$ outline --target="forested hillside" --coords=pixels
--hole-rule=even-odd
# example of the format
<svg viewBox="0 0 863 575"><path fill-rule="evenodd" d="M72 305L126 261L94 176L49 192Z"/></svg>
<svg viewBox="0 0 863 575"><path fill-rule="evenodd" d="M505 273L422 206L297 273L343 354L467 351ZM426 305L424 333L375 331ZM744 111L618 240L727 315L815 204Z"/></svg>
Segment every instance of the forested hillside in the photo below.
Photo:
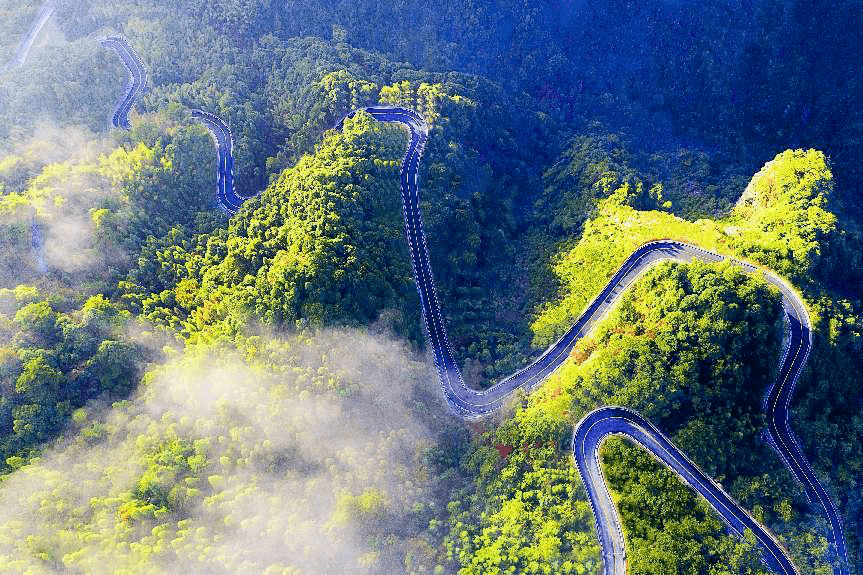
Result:
<svg viewBox="0 0 863 575"><path fill-rule="evenodd" d="M806 303L815 328L812 352L791 405L794 431L844 520L852 573L863 573L863 458L861 189L860 41L852 32L863 24L853 2L657 3L609 2L343 2L59 0L22 64L0 74L0 573L600 573L602 566L590 507L569 449L574 424L598 405L617 404L641 411L775 534L804 574L830 573L837 560L827 543L825 523L764 436L763 394L776 375L787 331L779 295L762 277L726 264L663 264L646 272L541 388L516 398L500 415L467 424L448 411L435 377L405 236L399 180L407 133L355 109L372 104L407 106L422 115L430 129L418 176L430 261L454 352L469 385L484 389L522 366L565 332L629 254L646 241L668 237L768 267L794 285ZM642 449L614 438L601 449L603 469L623 518L630 573L738 574L766 572L753 539L733 537L712 509ZM216 195L217 156L210 134L191 117L194 108L220 116L232 130L236 192L254 196L234 215L219 210ZM98 41L121 33L140 56L149 78L126 131L108 128L128 77L124 64ZM12 62L42 4L0 0L0 63Z"/></svg>
<svg viewBox="0 0 863 575"><path fill-rule="evenodd" d="M585 500L568 490L578 486L569 459L569 442L573 425L596 405L627 405L655 420L697 462L774 530L804 568L821 573L832 559L801 489L760 437L764 424L760 400L775 375L783 329L777 295L731 266L665 266L648 273L620 302L615 313L571 354L571 362L559 370L501 426L487 430L461 465L478 480L460 493L451 510L447 552L470 572L579 572L579 565L593 569L590 557L573 560L585 546L573 533L590 529L591 517ZM852 369L837 377L838 354L859 348L861 332L855 304L822 287L838 277L819 279L816 271L827 265L820 254L833 244L839 251L847 238L834 227L835 219L827 210L833 188L832 176L820 152L788 152L779 155L751 180L739 203L726 220L685 221L665 212L634 209L640 194L625 183L601 203L596 215L584 223L580 241L557 254L554 271L564 285L562 298L544 307L532 327L540 344L562 332L635 247L651 239L665 237L683 240L728 254L743 254L772 264L804 287L819 325L810 370L802 383L807 390L796 420L820 422L804 437L822 465L836 469L834 489L846 493L846 521L852 526L858 504L851 479L861 464L854 447L863 439L856 428L859 407ZM724 537L721 522L679 484L675 476L626 443L609 441L602 455L622 516L630 551L630 570L639 573L748 573L761 568L736 540ZM794 226L783 226L781 239L770 234L778 214ZM524 522L524 501L534 502L542 511Z"/></svg>

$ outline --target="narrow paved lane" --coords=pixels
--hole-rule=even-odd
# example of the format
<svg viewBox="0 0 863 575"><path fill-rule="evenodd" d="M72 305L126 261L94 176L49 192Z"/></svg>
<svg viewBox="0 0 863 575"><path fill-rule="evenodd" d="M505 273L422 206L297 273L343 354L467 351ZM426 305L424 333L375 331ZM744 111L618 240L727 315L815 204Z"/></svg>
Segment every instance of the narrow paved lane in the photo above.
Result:
<svg viewBox="0 0 863 575"><path fill-rule="evenodd" d="M235 213L247 199L254 198L254 194L246 196L237 193L234 187L234 170L233 141L231 132L227 124L219 117L211 113L198 109L192 110L192 116L203 124L211 134L216 145L218 161L217 176L217 198L222 209L229 213Z"/></svg>
<svg viewBox="0 0 863 575"><path fill-rule="evenodd" d="M127 130L131 128L128 118L128 114L137 98L145 89L147 82L147 75L145 67L137 54L127 40L120 36L111 36L100 41L103 47L114 49L123 63L129 74L129 78L126 85L125 94L118 104L112 118L112 126L122 128Z"/></svg>

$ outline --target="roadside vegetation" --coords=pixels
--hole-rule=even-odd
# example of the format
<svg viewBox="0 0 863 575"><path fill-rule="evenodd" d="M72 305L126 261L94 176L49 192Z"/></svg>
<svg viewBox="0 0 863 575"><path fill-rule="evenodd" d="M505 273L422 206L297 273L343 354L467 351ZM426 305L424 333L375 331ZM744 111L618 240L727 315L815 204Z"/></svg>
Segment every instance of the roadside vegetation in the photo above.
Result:
<svg viewBox="0 0 863 575"><path fill-rule="evenodd" d="M587 572L596 568L590 558L580 557L575 525L592 522L585 499L566 489L581 489L578 479L561 479L561 470L571 470L569 444L573 426L593 408L608 404L628 406L644 414L672 437L677 445L781 537L799 565L817 572L830 568L825 539L818 533L819 517L811 515L803 493L772 450L759 438L764 425L761 400L778 367L783 326L780 299L757 275L747 276L729 264L664 264L649 272L624 295L612 315L574 349L569 361L537 392L516 405L513 418L485 432L461 464L477 480L460 494L452 508L446 556L462 565L464 573L507 572ZM841 287L842 271L820 279L817 272L837 264L823 259L824 252L847 249L849 239L835 227L835 217L828 210L834 183L822 153L790 150L779 155L755 175L732 213L723 220L686 221L667 212L632 207L644 198L642 182L622 183L582 225L582 237L573 245L563 242L552 269L560 281L562 298L543 307L532 326L538 343L545 345L561 335L635 247L653 239L674 238L730 255L743 255L782 271L804 290L817 329L810 368L801 380L806 409L795 409L795 428L815 453L824 450L817 437L837 447L831 456L849 478L859 463L849 453L857 440L853 418L842 404L826 409L826 397L851 389L847 379L828 375L837 352L859 342L859 322L840 310L854 305L823 285ZM604 467L623 517L630 569L635 573L751 573L763 569L750 551L754 542L726 537L720 520L667 470L663 470L645 453L621 440L608 440L602 453ZM546 511L527 522L512 510L528 499ZM835 432L851 434L846 443L824 437ZM620 178L615 172L605 172L600 186ZM834 492L855 499L837 480ZM806 428L807 416L825 424ZM823 305L837 315L824 321ZM540 545L547 552L531 554Z"/></svg>

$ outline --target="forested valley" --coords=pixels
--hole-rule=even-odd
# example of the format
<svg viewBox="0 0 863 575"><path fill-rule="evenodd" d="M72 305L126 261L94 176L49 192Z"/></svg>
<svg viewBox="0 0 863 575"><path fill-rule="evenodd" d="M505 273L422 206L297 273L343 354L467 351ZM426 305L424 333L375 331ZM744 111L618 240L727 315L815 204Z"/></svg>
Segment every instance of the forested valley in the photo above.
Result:
<svg viewBox="0 0 863 575"><path fill-rule="evenodd" d="M0 573L407 573L411 574L600 573L603 567L590 506L570 452L573 427L602 404L629 407L645 415L779 538L803 574L831 573L839 561L827 543L827 525L764 436L763 394L776 375L787 330L779 293L762 277L726 263L660 264L641 277L548 380L492 417L466 423L447 409L431 359L405 235L398 174L408 140L405 130L354 110L376 103L419 111L430 127L418 182L434 278L455 354L469 385L483 389L520 368L563 334L633 250L651 239L677 239L769 268L792 284L806 303L814 328L812 351L791 403L794 432L843 519L852 573L863 573L863 289L860 218L863 202L860 13L854 1L589 3L571 1L398 3L249 0L59 1L23 63L0 76ZM752 537L735 538L708 504L639 447L615 437L601 448L602 467L622 517L631 574L767 574ZM237 192L253 197L232 215L216 202L217 154L209 132L191 116L194 108L217 114L232 128ZM128 75L120 59L98 41L121 33L140 55L150 79L125 131L109 127ZM12 61L42 3L0 0L0 63Z"/></svg>

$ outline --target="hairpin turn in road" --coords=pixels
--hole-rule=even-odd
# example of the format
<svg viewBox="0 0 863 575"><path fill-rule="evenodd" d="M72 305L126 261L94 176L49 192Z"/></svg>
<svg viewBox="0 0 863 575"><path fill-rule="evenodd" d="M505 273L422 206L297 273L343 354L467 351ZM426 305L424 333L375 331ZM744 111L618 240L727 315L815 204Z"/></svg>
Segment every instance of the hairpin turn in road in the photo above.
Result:
<svg viewBox="0 0 863 575"><path fill-rule="evenodd" d="M718 262L726 257L691 244L672 240L656 240L642 245L630 255L566 333L529 365L484 391L471 389L465 383L453 353L436 293L421 214L418 184L419 163L428 137L428 126L420 115L409 109L386 106L371 106L362 109L378 121L401 124L409 130L410 139L401 167L401 195L407 240L425 327L443 393L452 410L463 418L478 418L500 409L517 389L532 390L566 360L580 338L589 333L593 325L605 316L619 295L652 265L665 260ZM610 434L625 435L642 445L709 501L732 531L741 536L746 529L753 531L763 551L766 563L781 573L790 574L798 571L773 535L695 465L658 430L638 414L620 407L603 407L589 414L576 427L573 437L573 456L585 482L595 517L607 574L626 574L624 543L618 514L605 487L596 455L601 441ZM797 381L809 355L812 340L810 319L803 302L790 285L773 273L737 259L727 258L747 272L761 271L769 283L779 289L788 322L790 340L776 379L767 391L764 403L768 423L767 436L794 476L802 485L811 502L821 508L830 526L829 538L838 559L834 575L847 575L847 552L839 514L796 442L789 424L789 405Z"/></svg>

